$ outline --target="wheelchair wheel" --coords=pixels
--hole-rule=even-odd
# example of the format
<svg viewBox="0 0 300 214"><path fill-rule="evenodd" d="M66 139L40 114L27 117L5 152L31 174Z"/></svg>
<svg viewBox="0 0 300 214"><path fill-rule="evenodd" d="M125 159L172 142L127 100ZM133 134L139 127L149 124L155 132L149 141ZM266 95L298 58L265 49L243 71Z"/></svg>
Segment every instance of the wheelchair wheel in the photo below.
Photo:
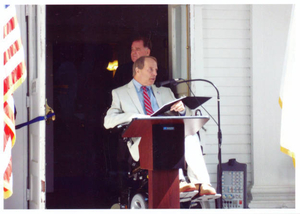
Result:
<svg viewBox="0 0 300 214"><path fill-rule="evenodd" d="M135 195L134 196L131 201L131 205L130 208L133 209L147 209L148 207L148 203L146 198L143 194L139 193Z"/></svg>

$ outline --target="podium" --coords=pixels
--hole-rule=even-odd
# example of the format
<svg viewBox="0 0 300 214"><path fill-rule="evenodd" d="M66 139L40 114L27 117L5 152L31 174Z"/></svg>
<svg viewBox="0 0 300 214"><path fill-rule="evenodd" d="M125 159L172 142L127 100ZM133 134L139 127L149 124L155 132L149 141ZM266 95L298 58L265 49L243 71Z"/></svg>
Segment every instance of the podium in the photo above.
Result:
<svg viewBox="0 0 300 214"><path fill-rule="evenodd" d="M210 118L206 116L167 116L169 117L157 116L159 117L139 118L133 119L122 135L122 137L142 137L139 146L140 164L140 168L148 170L148 207L161 209L166 208L180 208L179 176L178 171L179 168L184 168L184 144L185 136L194 135Z"/></svg>

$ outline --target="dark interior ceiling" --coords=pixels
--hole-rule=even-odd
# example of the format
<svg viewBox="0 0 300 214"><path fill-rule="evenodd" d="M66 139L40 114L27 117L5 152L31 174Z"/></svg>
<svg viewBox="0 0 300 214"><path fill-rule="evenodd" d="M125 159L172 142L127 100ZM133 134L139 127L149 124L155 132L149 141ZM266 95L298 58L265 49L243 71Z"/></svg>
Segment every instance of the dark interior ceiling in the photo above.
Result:
<svg viewBox="0 0 300 214"><path fill-rule="evenodd" d="M61 43L84 44L109 44L113 50L115 58L119 60L119 64L125 63L130 61L130 49L132 36L141 35L146 36L150 38L153 44L153 48L150 53L159 60L159 64L166 68L168 67L168 5L49 5L47 8L47 45L53 45Z"/></svg>
<svg viewBox="0 0 300 214"><path fill-rule="evenodd" d="M107 42L117 42L137 32L147 34L153 36L165 36L166 29L168 29L168 24L167 20L166 5L99 5L51 5L47 7L47 13L52 15L48 17L47 22L50 31L51 30L67 32L63 38L48 38L52 39L80 41L93 42L98 42L101 36L101 41Z"/></svg>

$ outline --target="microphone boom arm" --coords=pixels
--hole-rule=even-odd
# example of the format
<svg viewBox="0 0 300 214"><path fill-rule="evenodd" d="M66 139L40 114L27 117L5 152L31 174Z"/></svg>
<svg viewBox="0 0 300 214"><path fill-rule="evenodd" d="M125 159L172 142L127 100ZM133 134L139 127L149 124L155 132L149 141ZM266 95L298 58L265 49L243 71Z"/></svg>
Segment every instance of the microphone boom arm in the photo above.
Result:
<svg viewBox="0 0 300 214"><path fill-rule="evenodd" d="M179 85L178 84L191 82L195 81L199 81L206 82L212 85L215 89L217 93L217 99L218 117L218 155L218 160L219 164L218 168L219 172L219 177L217 181L218 185L217 191L220 192L222 191L221 186L222 168L222 160L221 153L222 139L222 135L220 123L220 98L219 91L215 85L210 81L205 79L191 79L189 80L179 79L183 81L173 82L174 87L175 86ZM220 200L220 208L222 208L223 207L222 200Z"/></svg>

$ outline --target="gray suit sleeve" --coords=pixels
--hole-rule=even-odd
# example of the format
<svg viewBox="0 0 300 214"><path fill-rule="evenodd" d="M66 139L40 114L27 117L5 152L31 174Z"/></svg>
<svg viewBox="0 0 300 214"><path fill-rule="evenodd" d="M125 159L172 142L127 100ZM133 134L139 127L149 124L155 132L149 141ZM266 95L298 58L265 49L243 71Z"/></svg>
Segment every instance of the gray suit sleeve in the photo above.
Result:
<svg viewBox="0 0 300 214"><path fill-rule="evenodd" d="M112 104L107 113L104 119L104 127L107 129L116 127L118 125L123 124L130 123L133 118L138 118L145 117L145 115L143 115L133 112L124 112L122 108L122 104L120 98L122 95L117 92L117 90L113 90L112 93Z"/></svg>

